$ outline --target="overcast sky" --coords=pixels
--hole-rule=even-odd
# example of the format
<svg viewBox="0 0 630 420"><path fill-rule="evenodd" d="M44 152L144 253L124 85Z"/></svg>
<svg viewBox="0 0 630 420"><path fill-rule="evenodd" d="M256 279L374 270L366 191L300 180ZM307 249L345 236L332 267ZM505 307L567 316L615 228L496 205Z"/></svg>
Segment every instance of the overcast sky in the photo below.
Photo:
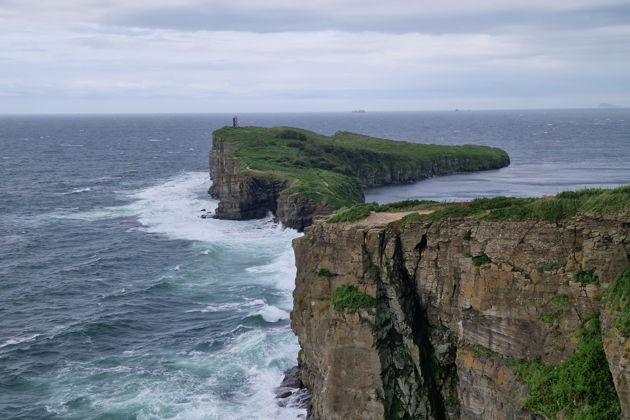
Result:
<svg viewBox="0 0 630 420"><path fill-rule="evenodd" d="M0 0L0 113L328 111L369 110L503 109L595 107L602 102L630 106L630 2L626 0L291 0L153 0L145 2L124 0Z"/></svg>

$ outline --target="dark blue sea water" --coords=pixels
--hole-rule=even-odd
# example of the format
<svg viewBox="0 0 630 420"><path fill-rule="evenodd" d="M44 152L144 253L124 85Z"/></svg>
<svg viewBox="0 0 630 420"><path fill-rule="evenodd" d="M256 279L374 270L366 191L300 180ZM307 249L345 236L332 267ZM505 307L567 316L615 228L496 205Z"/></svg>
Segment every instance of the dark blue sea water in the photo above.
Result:
<svg viewBox="0 0 630 420"><path fill-rule="evenodd" d="M295 263L289 242L300 234L275 224L269 219L241 222L200 219L201 209L211 210L217 203L208 196L207 158L213 130L231 122L231 115L160 115L152 116L60 116L0 117L0 419L294 419L302 410L276 407L272 389L281 381L282 370L294 364L299 346L288 325ZM510 153L513 165L501 170L436 178L412 185L375 189L367 192L367 199L383 202L409 198L456 200L495 195L533 196L589 186L612 186L630 183L630 110L583 110L579 111L530 111L333 114L240 114L242 125L287 125L307 128L326 134L344 130L397 139L442 144L484 144L502 147Z"/></svg>

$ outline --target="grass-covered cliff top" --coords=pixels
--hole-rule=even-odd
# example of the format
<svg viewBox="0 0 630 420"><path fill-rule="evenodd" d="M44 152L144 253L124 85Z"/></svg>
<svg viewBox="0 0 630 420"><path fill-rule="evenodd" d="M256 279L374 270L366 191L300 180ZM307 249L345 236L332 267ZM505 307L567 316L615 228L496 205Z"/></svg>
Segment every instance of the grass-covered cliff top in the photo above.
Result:
<svg viewBox="0 0 630 420"><path fill-rule="evenodd" d="M372 173L386 173L396 170L424 168L429 175L433 166L438 165L443 172L497 168L509 164L509 156L502 149L474 145L452 146L431 145L381 139L347 132L339 132L329 137L303 129L283 127L267 128L256 127L224 128L214 131L215 136L237 147L234 155L254 174L272 177L287 181L289 186L282 194L298 194L334 209L359 203L363 201L359 177Z"/></svg>
<svg viewBox="0 0 630 420"><path fill-rule="evenodd" d="M460 203L444 203L432 201L410 200L382 205L371 203L359 204L339 210L328 218L327 222L351 222L365 219L372 211L379 212L421 210L434 210L428 214L413 213L402 218L404 222L415 221L438 221L450 218L473 217L487 220L510 219L529 219L556 222L574 217L580 213L601 214L614 212L626 208L630 208L630 184L613 189L607 189L595 188L563 192L553 196L538 198L519 198L507 197L479 198L470 202Z"/></svg>

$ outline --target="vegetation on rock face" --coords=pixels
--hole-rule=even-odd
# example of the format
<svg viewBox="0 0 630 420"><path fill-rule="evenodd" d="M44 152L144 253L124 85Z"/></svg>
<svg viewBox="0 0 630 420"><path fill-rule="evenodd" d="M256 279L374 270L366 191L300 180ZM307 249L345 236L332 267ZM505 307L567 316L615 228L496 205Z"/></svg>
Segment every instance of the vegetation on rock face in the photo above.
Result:
<svg viewBox="0 0 630 420"><path fill-rule="evenodd" d="M568 295L564 294L560 294L551 298L550 302L557 306L562 307L563 307L567 305L569 301L569 299Z"/></svg>
<svg viewBox="0 0 630 420"><path fill-rule="evenodd" d="M334 277L337 275L327 270L329 269L322 268L318 270L317 275L321 277Z"/></svg>
<svg viewBox="0 0 630 420"><path fill-rule="evenodd" d="M485 254L483 255L471 257L472 258L472 262L474 266L480 266L491 263L491 259L486 255Z"/></svg>
<svg viewBox="0 0 630 420"><path fill-rule="evenodd" d="M581 270L576 272L574 277L575 281L584 285L587 284L597 284L598 282L598 275L593 271L587 271Z"/></svg>
<svg viewBox="0 0 630 420"><path fill-rule="evenodd" d="M357 287L346 285L342 285L335 289L332 294L332 300L333 306L337 309L342 309L346 308L353 309L367 308L375 306L376 302L376 299L368 295L358 291Z"/></svg>
<svg viewBox="0 0 630 420"><path fill-rule="evenodd" d="M615 323L615 326L621 335L625 338L630 338L630 267L617 275L613 283L606 292L607 299L612 310L618 313Z"/></svg>
<svg viewBox="0 0 630 420"><path fill-rule="evenodd" d="M387 140L340 131L331 137L300 129L283 127L268 128L254 127L226 127L215 131L214 135L235 146L234 156L240 160L251 174L286 181L288 187L282 191L283 195L296 195L336 209L364 201L359 178L403 170L419 169L431 176L436 168L443 171L477 170L501 167L509 163L508 155L501 149L475 145L453 146L430 145Z"/></svg>
<svg viewBox="0 0 630 420"><path fill-rule="evenodd" d="M544 322L548 324L552 324L553 323L561 317L563 312L562 310L558 310L554 312L549 314L542 314L540 318L542 322Z"/></svg>
<svg viewBox="0 0 630 420"><path fill-rule="evenodd" d="M575 353L568 359L559 365L546 365L537 360L531 361L522 360L515 362L519 376L528 386L530 391L525 403L525 407L550 419L556 418L561 411L565 419L596 420L613 420L619 418L620 405L603 349L598 317L594 316L583 322L575 334L580 340Z"/></svg>

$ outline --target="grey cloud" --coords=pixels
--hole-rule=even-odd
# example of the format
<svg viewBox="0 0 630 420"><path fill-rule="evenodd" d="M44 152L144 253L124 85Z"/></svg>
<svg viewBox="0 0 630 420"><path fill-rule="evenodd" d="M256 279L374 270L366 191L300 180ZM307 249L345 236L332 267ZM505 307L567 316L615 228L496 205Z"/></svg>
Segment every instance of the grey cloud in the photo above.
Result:
<svg viewBox="0 0 630 420"><path fill-rule="evenodd" d="M555 10L486 11L474 14L452 14L437 16L393 14L389 16L370 16L327 13L316 13L291 9L271 9L259 11L246 11L236 8L221 6L204 7L154 8L112 18L107 22L114 25L174 29L186 31L204 30L213 31L283 32L333 30L346 31L370 31L394 33L420 32L425 33L454 33L493 32L509 26L527 24L542 28L556 29L587 28L624 24L630 20L630 4L625 5L597 6L585 9L563 11Z"/></svg>

